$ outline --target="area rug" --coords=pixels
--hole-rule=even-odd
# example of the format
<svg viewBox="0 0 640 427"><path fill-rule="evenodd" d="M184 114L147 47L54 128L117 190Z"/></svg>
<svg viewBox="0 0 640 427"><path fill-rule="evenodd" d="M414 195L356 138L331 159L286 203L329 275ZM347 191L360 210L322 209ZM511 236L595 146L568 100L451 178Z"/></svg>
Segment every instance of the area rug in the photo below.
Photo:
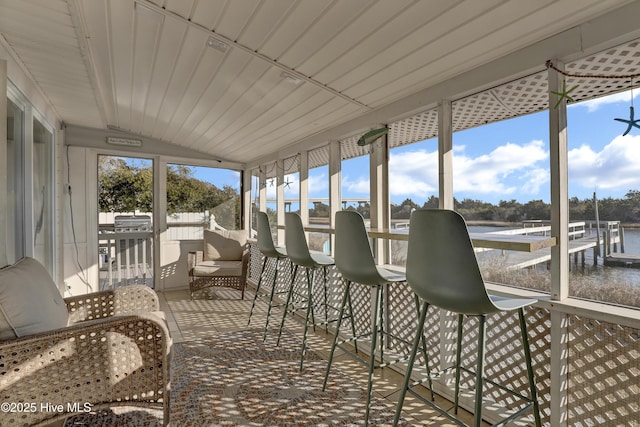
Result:
<svg viewBox="0 0 640 427"><path fill-rule="evenodd" d="M217 334L195 341L175 344L172 363L171 426L347 426L364 425L366 390L354 385L347 375L335 369L330 376L326 391L321 391L327 362L312 351L307 352L303 370L299 371L300 351L300 338L289 333L284 333L279 347L269 340L263 344L261 330L244 330ZM114 407L103 411L75 416L67 420L66 426L123 426L132 427L161 425L161 411ZM392 425L393 410L374 398L370 415L370 425Z"/></svg>

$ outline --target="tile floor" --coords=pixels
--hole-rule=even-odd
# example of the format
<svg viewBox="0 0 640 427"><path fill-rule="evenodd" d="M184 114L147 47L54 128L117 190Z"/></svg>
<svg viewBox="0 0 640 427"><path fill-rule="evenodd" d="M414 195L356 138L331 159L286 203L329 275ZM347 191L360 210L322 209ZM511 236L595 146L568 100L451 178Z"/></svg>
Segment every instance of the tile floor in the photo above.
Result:
<svg viewBox="0 0 640 427"><path fill-rule="evenodd" d="M247 328L247 322L253 298L252 290L248 289L243 300L239 300L240 292L231 289L220 288L209 291L208 295L191 300L187 290L159 292L161 309L166 313L167 320L174 342L185 342L207 336L213 332L235 331ZM403 418L415 426L454 426L455 424L408 393L403 410ZM393 411L396 406L400 388L402 384L403 376L388 367L376 370L373 388L377 397L383 398ZM351 377L355 383L360 383L364 390L367 385L367 367L347 353L335 353L334 366ZM332 337L319 328L316 333L309 334L309 347L324 357L328 357ZM258 301L251 323L252 327L263 326L266 318L266 303ZM288 317L285 327L290 331L302 336L302 322ZM439 397L435 398L440 407L451 408L453 404ZM468 424L473 421L469 413L458 414ZM275 319L280 320L282 311L276 311Z"/></svg>

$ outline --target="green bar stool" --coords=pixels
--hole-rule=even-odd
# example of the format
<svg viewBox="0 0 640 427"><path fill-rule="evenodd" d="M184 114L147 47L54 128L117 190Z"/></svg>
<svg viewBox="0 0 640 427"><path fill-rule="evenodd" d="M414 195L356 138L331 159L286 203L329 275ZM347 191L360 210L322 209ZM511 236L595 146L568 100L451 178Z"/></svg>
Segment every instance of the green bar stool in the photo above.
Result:
<svg viewBox="0 0 640 427"><path fill-rule="evenodd" d="M455 211L432 209L418 209L411 214L406 271L407 281L414 291L423 301L418 328L395 415L394 427L399 420L407 390L419 397L411 388L415 383L409 384L417 347L428 308L432 305L458 314L457 343L455 369L455 392L454 413L458 414L460 371L474 372L461 366L461 347L463 331L463 319L470 316L478 318L477 366L475 372L475 400L474 427L482 426L482 400L484 383L488 382L517 397L525 403L523 407L500 422L501 425L519 417L525 412L532 408L536 427L541 427L540 411L530 352L524 308L538 302L534 299L500 297L488 294L464 219ZM525 360L530 389L529 396L525 396L483 377L484 363L486 316L493 313L513 310L518 312ZM465 425L446 411L433 406L458 424Z"/></svg>
<svg viewBox="0 0 640 427"><path fill-rule="evenodd" d="M383 293L388 286L407 281L404 274L390 271L376 265L372 252L363 217L357 211L341 211L336 213L335 220L335 255L336 267L341 274L345 282L345 287L333 341L323 384L323 392L326 388L336 346L354 355L358 354L357 340L366 337L371 337L371 345L368 363L369 368L367 398L365 417L365 425L368 425L371 404L374 369L384 367L407 359L408 357L397 358L393 361L385 362L384 352L385 344L385 338L393 338L410 344L385 330ZM356 335L350 293L351 284L363 285L374 289L374 310L371 331L363 334ZM341 322L346 318L350 318L351 324L351 337L339 340ZM428 375L430 374L426 344L424 339L422 349ZM355 354L348 348L342 345L350 341L354 342ZM376 353L379 349L380 363L376 365ZM416 308L419 309L419 302L416 296ZM345 315L345 307L348 306L349 313Z"/></svg>
<svg viewBox="0 0 640 427"><path fill-rule="evenodd" d="M314 330L316 325L315 320L313 298L313 286L316 270L322 270L323 274L325 317L325 329L329 323L328 312L327 268L335 264L333 258L321 252L309 250L301 218L297 213L285 213L285 243L287 254L293 265L292 278L279 331L277 345L279 345L281 335L287 313L293 314L298 310L302 309L306 310L300 366L300 370L302 370L307 347L308 328L311 324ZM297 272L299 267L303 267L306 273L307 293L294 299L294 289Z"/></svg>
<svg viewBox="0 0 640 427"><path fill-rule="evenodd" d="M265 212L257 212L257 243L260 251L264 258L252 304L247 325L250 325L257 299L264 299L268 296L268 306L263 336L263 341L266 339L271 311L274 306L274 299L277 282L278 270L280 262L287 259L286 248L274 246L269 219ZM269 293L263 292L261 290L262 277L263 277L268 259L273 259L275 263L275 267L272 285Z"/></svg>

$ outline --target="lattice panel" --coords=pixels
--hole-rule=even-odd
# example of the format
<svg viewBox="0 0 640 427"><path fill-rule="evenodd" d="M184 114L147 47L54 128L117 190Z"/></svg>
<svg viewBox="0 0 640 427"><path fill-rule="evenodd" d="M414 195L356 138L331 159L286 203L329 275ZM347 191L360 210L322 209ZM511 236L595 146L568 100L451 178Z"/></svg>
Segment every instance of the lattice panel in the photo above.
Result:
<svg viewBox="0 0 640 427"><path fill-rule="evenodd" d="M393 123L389 124L389 131L388 135L390 148L393 148L423 140L432 138L437 136L438 130L438 114L437 109L432 109Z"/></svg>
<svg viewBox="0 0 640 427"><path fill-rule="evenodd" d="M521 334L517 312L504 312L487 317L485 364L485 377L527 396L530 394L522 344ZM549 421L551 392L550 394L551 377L549 361L550 357L550 320L548 311L534 307L526 309L527 325L534 372L543 424ZM474 317L465 317L463 332L462 357L462 365L475 371L476 364L478 319ZM521 407L522 401L488 384L485 390L485 398L493 398L497 404L513 410ZM466 374L462 376L461 385L473 390L476 377Z"/></svg>
<svg viewBox="0 0 640 427"><path fill-rule="evenodd" d="M328 165L329 161L329 145L308 151L308 159L309 169L310 169L326 165Z"/></svg>
<svg viewBox="0 0 640 427"><path fill-rule="evenodd" d="M405 283L401 283L389 287L388 297L389 301L389 328L393 333L409 343L413 342L417 325L418 315L414 294L409 285ZM439 351L440 347L440 330L439 323L440 321L439 310L434 308L430 308L425 319L424 334L427 344L429 359L429 365L432 370L436 370L440 367L441 356ZM409 354L411 349L411 344L406 344L399 340L391 340L391 347L400 354ZM419 352L414 365L414 367L420 367L425 366L425 361L423 356Z"/></svg>
<svg viewBox="0 0 640 427"><path fill-rule="evenodd" d="M371 147L369 146L360 146L356 144L361 135L359 134L354 136L344 139L340 141L341 153L341 159L344 160L362 156L369 154Z"/></svg>
<svg viewBox="0 0 640 427"><path fill-rule="evenodd" d="M569 423L573 426L640 426L640 330L609 323L574 316L570 316L568 329L570 342L569 349Z"/></svg>
<svg viewBox="0 0 640 427"><path fill-rule="evenodd" d="M640 41L637 40L574 62L566 64L565 69L568 73L583 75L621 76L625 75L636 74L640 72ZM637 77L634 82L629 78L612 79L596 78L579 78L567 77L566 82L568 88L575 84L579 86L570 94L575 101L587 100L629 89L633 86L637 87L640 81Z"/></svg>

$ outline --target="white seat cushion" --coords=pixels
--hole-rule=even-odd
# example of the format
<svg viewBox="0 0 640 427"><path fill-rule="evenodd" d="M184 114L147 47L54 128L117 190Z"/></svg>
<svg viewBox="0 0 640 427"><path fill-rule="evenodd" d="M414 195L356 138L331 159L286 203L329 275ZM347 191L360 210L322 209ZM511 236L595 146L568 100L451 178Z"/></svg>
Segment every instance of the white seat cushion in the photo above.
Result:
<svg viewBox="0 0 640 427"><path fill-rule="evenodd" d="M65 302L48 272L39 262L34 259L26 257L20 260L13 265L0 269L0 339L4 340L31 335L64 327L68 325L68 311Z"/></svg>
<svg viewBox="0 0 640 427"><path fill-rule="evenodd" d="M196 265L193 270L193 276L215 277L216 276L241 276L242 272L242 261L219 261L207 260Z"/></svg>

